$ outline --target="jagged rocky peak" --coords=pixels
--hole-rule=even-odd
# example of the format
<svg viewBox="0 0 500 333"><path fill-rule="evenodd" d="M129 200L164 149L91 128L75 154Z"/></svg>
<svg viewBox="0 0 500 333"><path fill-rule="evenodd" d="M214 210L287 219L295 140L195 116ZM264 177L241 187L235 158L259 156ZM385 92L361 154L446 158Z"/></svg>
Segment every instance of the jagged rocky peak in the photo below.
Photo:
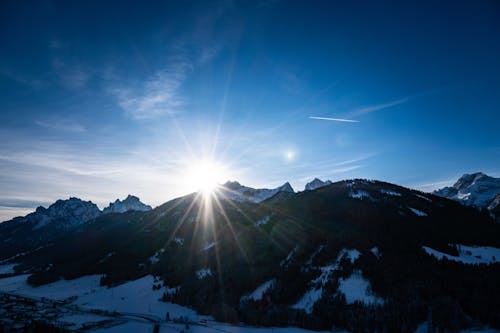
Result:
<svg viewBox="0 0 500 333"><path fill-rule="evenodd" d="M465 174L459 178L453 186L447 187L434 191L434 194L454 200L458 201L466 205L473 206L480 208L488 208L492 204L496 197L500 192L500 178L491 177L481 172L476 172L478 173Z"/></svg>
<svg viewBox="0 0 500 333"><path fill-rule="evenodd" d="M292 186L288 182L276 188L272 189L260 188L262 189L257 189L245 186L236 181L229 181L219 187L219 195L224 198L237 201L241 201L260 202L272 197L281 192L294 193Z"/></svg>
<svg viewBox="0 0 500 333"><path fill-rule="evenodd" d="M305 185L305 191L309 191L317 189L321 187L326 186L331 184L333 183L329 180L323 181L318 178L314 178L313 180Z"/></svg>
<svg viewBox="0 0 500 333"><path fill-rule="evenodd" d="M465 174L458 179L458 181L452 186L458 190L466 188L471 186L484 184L499 185L500 183L500 179L489 176L481 172L470 174Z"/></svg>
<svg viewBox="0 0 500 333"><path fill-rule="evenodd" d="M97 206L90 201L84 201L78 198L72 197L66 200L58 200L47 208L42 207L38 207L35 212L32 213L20 219L24 222L30 222L35 224L33 228L37 229L56 222L61 227L77 225L86 222L99 216L101 212Z"/></svg>
<svg viewBox="0 0 500 333"><path fill-rule="evenodd" d="M289 182L287 182L281 186L277 188L278 192L287 192L294 193L294 191L292 187Z"/></svg>
<svg viewBox="0 0 500 333"><path fill-rule="evenodd" d="M129 195L122 201L116 198L115 202L108 204L110 205L103 210L103 214L110 213L121 213L129 211L148 211L152 209L152 207L141 202L139 198L135 196Z"/></svg>

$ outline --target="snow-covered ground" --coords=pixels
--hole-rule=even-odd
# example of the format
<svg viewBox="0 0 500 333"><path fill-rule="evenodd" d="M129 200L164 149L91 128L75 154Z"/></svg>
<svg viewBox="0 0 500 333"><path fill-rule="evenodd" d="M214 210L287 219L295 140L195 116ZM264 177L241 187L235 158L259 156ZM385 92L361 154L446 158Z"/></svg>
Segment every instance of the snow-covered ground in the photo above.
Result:
<svg viewBox="0 0 500 333"><path fill-rule="evenodd" d="M390 190L382 189L379 191L384 194L387 194L393 196L398 196L398 197L402 196L401 193Z"/></svg>
<svg viewBox="0 0 500 333"><path fill-rule="evenodd" d="M103 288L99 285L100 279L100 275L92 275L86 276L73 280L63 280L37 287L33 287L28 284L26 280L29 274L25 274L6 278L0 279L0 291L6 292L10 292L22 295L38 297L46 297L55 300L63 300L73 296L79 296L88 293L94 293Z"/></svg>
<svg viewBox="0 0 500 333"><path fill-rule="evenodd" d="M190 321L196 323L203 319L209 319L208 326L191 324L188 332L209 333L225 332L236 333L266 333L270 332L283 333L312 333L312 331L292 327L280 328L262 328L242 326L236 326L212 321L207 317L197 315L195 311L186 307L170 303L162 302L158 300L167 288L152 291L152 286L159 283L153 276L146 276L140 279L128 282L112 288L103 287L99 285L100 276L96 275L83 277L72 280L62 280L49 284L37 287L33 287L27 284L26 279L29 275L20 275L11 277L0 279L0 291L13 293L29 297L44 297L48 299L61 300L77 295L77 299L71 302L70 306L76 305L81 310L62 309L63 316L58 320L65 323L72 323L69 329L79 329L85 324L99 323L110 322L104 327L90 329L91 333L122 333L153 332L154 323L148 320L157 320L164 319L168 311L172 319L182 317L186 318ZM179 332L184 329L186 325L169 322L160 322L160 329L161 333ZM113 318L106 315L80 312L92 309L96 309L119 312L126 317ZM252 297L262 297L262 293L273 284L273 279L263 284L252 293Z"/></svg>
<svg viewBox="0 0 500 333"><path fill-rule="evenodd" d="M311 333L313 332L320 333L322 332L312 331L294 327L270 328L262 328L243 326L235 326L223 324L214 324L209 326L211 327L192 326L189 331L193 333L218 333L223 332L238 333L295 333ZM171 331L165 331L161 330L160 333L166 333ZM342 333L341 331L337 333Z"/></svg>
<svg viewBox="0 0 500 333"><path fill-rule="evenodd" d="M341 261L345 256L353 263L358 259L361 254L357 249L342 249L339 254L335 262L330 265L320 267L321 275L310 283L311 287L292 308L302 309L308 313L312 313L314 305L322 296L323 291L323 287L339 267ZM356 300L367 304L382 304L384 300L371 294L369 281L363 278L360 272L356 271L349 278L340 280L339 292L343 293L345 295L347 303L354 303Z"/></svg>
<svg viewBox="0 0 500 333"><path fill-rule="evenodd" d="M122 284L112 288L102 287L92 293L87 293L78 297L75 303L83 307L88 308L99 309L111 311L150 314L161 318L165 318L166 313L169 312L171 318L177 318L181 316L196 320L199 318L194 310L176 304L159 301L165 291L164 289L152 290L152 287L155 283L154 279L150 274L140 279Z"/></svg>
<svg viewBox="0 0 500 333"><path fill-rule="evenodd" d="M340 281L339 290L345 295L347 304L351 304L357 301L367 304L381 304L384 302L383 299L375 296L370 292L370 285L369 281L364 278L359 271L355 271L351 276L346 279L341 279Z"/></svg>
<svg viewBox="0 0 500 333"><path fill-rule="evenodd" d="M249 294L242 297L242 299L250 299L255 301L263 299L262 298L264 293L276 283L275 279L272 279L265 282L254 290L253 292Z"/></svg>
<svg viewBox="0 0 500 333"><path fill-rule="evenodd" d="M468 246L457 244L459 254L458 256L454 256L438 251L426 246L423 246L424 251L440 260L443 258L454 261L461 262L465 264L487 264L491 263L500 262L500 248L492 247Z"/></svg>
<svg viewBox="0 0 500 333"><path fill-rule="evenodd" d="M288 254L287 257L280 261L280 267L287 267L293 259L294 255L298 248L296 245Z"/></svg>
<svg viewBox="0 0 500 333"><path fill-rule="evenodd" d="M8 264L4 265L0 265L0 274L9 274L14 273L14 266L18 265L16 264Z"/></svg>
<svg viewBox="0 0 500 333"><path fill-rule="evenodd" d="M314 287L306 292L301 298L298 302L293 305L292 308L297 309L303 309L306 313L311 314L313 310L314 305L317 301L321 299L323 291L323 287L321 286L319 287Z"/></svg>
<svg viewBox="0 0 500 333"><path fill-rule="evenodd" d="M342 249L338 255L336 263L338 264L344 255L348 255L347 256L353 264L357 260L361 254L358 250L354 249Z"/></svg>
<svg viewBox="0 0 500 333"><path fill-rule="evenodd" d="M212 276L212 270L209 268L202 268L204 269L200 269L195 272L197 278L200 279L200 280L210 276Z"/></svg>
<svg viewBox="0 0 500 333"><path fill-rule="evenodd" d="M148 258L148 261L152 264L156 264L160 261L159 257L162 251L160 252L155 252L155 254Z"/></svg>
<svg viewBox="0 0 500 333"><path fill-rule="evenodd" d="M373 254L378 258L382 257L381 256L380 250L378 246L375 246L371 248L370 251Z"/></svg>
<svg viewBox="0 0 500 333"><path fill-rule="evenodd" d="M350 192L350 197L356 199L361 199L366 198L371 199L371 197L368 192L362 190L358 190L351 193Z"/></svg>
<svg viewBox="0 0 500 333"><path fill-rule="evenodd" d="M103 316L95 314L70 312L62 316L58 321L72 325L68 326L73 330L82 329L82 326L92 324L96 324L101 323L105 321L109 321L110 317Z"/></svg>
<svg viewBox="0 0 500 333"><path fill-rule="evenodd" d="M254 224L257 226L264 225L268 223L270 220L270 216L265 216L265 217L259 220Z"/></svg>
<svg viewBox="0 0 500 333"><path fill-rule="evenodd" d="M154 277L149 275L137 280L128 282L111 288L104 287L99 285L100 277L99 275L86 276L72 280L63 280L37 287L30 286L26 281L27 275L19 275L17 276L0 279L0 291L15 293L21 295L39 297L44 297L56 300L63 300L75 295L78 298L72 303L86 309L96 309L121 312L140 313L155 316L159 318L165 318L166 313L169 312L171 318L177 318L181 316L189 318L194 321L198 321L198 316L194 310L173 303L163 302L159 300L168 288L162 288L158 290L152 290L152 287L155 283Z"/></svg>
<svg viewBox="0 0 500 333"><path fill-rule="evenodd" d="M153 332L153 326L151 323L141 322L130 321L123 324L111 327L105 328L101 328L90 331L93 333L140 333L138 332L148 333ZM162 332L179 332L171 328L171 330L162 330Z"/></svg>
<svg viewBox="0 0 500 333"><path fill-rule="evenodd" d="M423 195L417 194L415 194L415 196L420 198L429 202L432 202L432 200Z"/></svg>
<svg viewBox="0 0 500 333"><path fill-rule="evenodd" d="M202 251L206 251L211 248L215 247L216 243L217 242L211 242L206 244L205 244L202 249Z"/></svg>
<svg viewBox="0 0 500 333"><path fill-rule="evenodd" d="M206 325L190 325L188 330L185 332L198 333L218 333L222 332L231 333L327 333L324 331L312 331L294 327L260 327L238 326L214 322L210 322ZM135 322L128 322L123 324L108 328L92 330L91 333L148 333L153 332L153 325L149 323ZM163 323L160 326L160 333L179 333L180 331L185 330L185 324ZM346 331L336 331L336 333L349 333Z"/></svg>
<svg viewBox="0 0 500 333"><path fill-rule="evenodd" d="M184 243L184 239L180 237L176 237L172 240L179 245L183 245Z"/></svg>
<svg viewBox="0 0 500 333"><path fill-rule="evenodd" d="M414 214L418 216L423 217L427 216L427 213L424 212L415 208L409 207L408 207Z"/></svg>

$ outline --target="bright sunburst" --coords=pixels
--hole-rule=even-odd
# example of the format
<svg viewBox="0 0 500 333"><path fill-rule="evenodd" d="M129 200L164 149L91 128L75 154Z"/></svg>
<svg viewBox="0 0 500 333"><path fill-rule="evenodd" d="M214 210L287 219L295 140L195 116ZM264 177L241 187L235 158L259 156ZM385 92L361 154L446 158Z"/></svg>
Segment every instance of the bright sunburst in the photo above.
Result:
<svg viewBox="0 0 500 333"><path fill-rule="evenodd" d="M191 166L188 168L186 176L188 184L188 186L202 192L205 195L213 195L220 183L227 179L227 170L223 165L211 160L205 159L206 160L193 161Z"/></svg>

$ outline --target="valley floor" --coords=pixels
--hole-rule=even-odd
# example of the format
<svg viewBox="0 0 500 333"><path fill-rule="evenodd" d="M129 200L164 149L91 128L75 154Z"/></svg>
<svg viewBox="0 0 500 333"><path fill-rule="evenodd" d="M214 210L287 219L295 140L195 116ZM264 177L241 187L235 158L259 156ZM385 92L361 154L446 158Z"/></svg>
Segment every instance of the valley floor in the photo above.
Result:
<svg viewBox="0 0 500 333"><path fill-rule="evenodd" d="M72 330L100 333L101 332L121 333L154 332L155 328L160 332L194 332L213 333L220 332L243 333L265 333L269 332L284 333L306 333L311 331L293 327L281 328L261 328L241 326L234 326L213 321L210 317L198 315L194 310L175 304L158 301L164 290L152 290L155 280L151 275L111 288L103 287L99 285L100 276L87 276L72 280L64 280L38 287L32 287L26 281L27 275L18 275L0 279L0 316L3 322L16 327L21 327L22 323L33 319L46 320L59 326ZM171 320L166 321L167 311Z"/></svg>
<svg viewBox="0 0 500 333"><path fill-rule="evenodd" d="M43 320L72 331L99 333L136 333L145 332L172 333L177 332L214 333L222 332L231 333L309 333L313 331L292 327L280 328L263 328L231 325L213 321L211 317L198 315L194 310L175 304L158 301L167 288L153 290L152 286L159 283L152 275L111 288L104 287L99 285L100 275L86 276L73 280L63 280L38 287L32 287L26 281L27 275L18 275L0 279L0 324L14 329L23 327L23 323L33 320ZM494 333L499 331L487 329L466 330L462 333ZM10 267L1 267L6 273ZM425 323L419 329L425 329ZM166 320L167 312L170 320ZM426 332L417 330L418 333Z"/></svg>

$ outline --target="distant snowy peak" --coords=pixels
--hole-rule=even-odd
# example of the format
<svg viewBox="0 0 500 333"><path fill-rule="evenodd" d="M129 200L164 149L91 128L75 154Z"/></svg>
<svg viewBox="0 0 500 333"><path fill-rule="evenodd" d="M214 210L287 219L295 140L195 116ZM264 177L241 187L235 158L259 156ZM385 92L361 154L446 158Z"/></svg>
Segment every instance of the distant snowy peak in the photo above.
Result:
<svg viewBox="0 0 500 333"><path fill-rule="evenodd" d="M33 229L37 229L56 222L58 227L64 227L75 226L81 224L97 217L101 213L98 207L90 201L85 201L72 197L67 200L58 200L47 208L42 207L38 207L35 212L19 219L22 222L29 222L34 224Z"/></svg>
<svg viewBox="0 0 500 333"><path fill-rule="evenodd" d="M494 202L500 191L500 178L491 177L483 173L479 172L477 173L469 174L465 174L461 177L458 180L453 186L444 188L434 191L434 194L454 200L458 201L466 205L481 208L486 208L491 209L496 207Z"/></svg>
<svg viewBox="0 0 500 333"><path fill-rule="evenodd" d="M243 202L244 201L256 202L257 203L263 201L272 197L279 193L294 193L294 190L288 182L276 188L272 189L257 189L249 187L242 185L236 181L229 181L219 187L219 195L227 199Z"/></svg>
<svg viewBox="0 0 500 333"><path fill-rule="evenodd" d="M317 178L313 178L315 179L305 185L305 191L310 191L329 185L333 183L329 180L323 181Z"/></svg>
<svg viewBox="0 0 500 333"><path fill-rule="evenodd" d="M141 202L139 198L135 196L129 195L128 194L127 198L122 201L118 199L113 203L110 203L108 207L104 208L103 214L112 213L123 213L129 211L148 211L152 209L152 207Z"/></svg>

